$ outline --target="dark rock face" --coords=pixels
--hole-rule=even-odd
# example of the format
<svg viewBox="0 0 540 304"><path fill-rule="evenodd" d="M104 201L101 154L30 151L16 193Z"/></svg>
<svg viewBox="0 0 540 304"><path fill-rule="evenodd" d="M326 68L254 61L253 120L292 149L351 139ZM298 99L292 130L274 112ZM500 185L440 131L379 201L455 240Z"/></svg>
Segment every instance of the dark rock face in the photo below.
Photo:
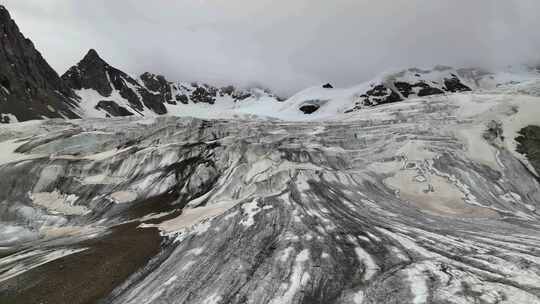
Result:
<svg viewBox="0 0 540 304"><path fill-rule="evenodd" d="M406 82L395 82L394 85L402 95L406 98L408 98L413 92L413 87L417 86L416 85L412 85Z"/></svg>
<svg viewBox="0 0 540 304"><path fill-rule="evenodd" d="M455 93L473 91L470 87L464 84L461 77L475 81L475 77L485 75L485 72L473 70L466 70L462 69L455 72L459 75L450 72L451 68L442 66L437 66L431 71L416 69L411 69L389 76L383 83L373 84L371 89L364 93L358 96L358 100L353 108L344 112L349 113L361 109L361 108L402 101L404 99L416 97L423 97L448 93ZM434 71L437 73L447 73L442 77L438 74L435 76L429 74Z"/></svg>
<svg viewBox="0 0 540 304"><path fill-rule="evenodd" d="M376 97L382 97L389 96L387 95L393 91L383 85L378 85L376 86L375 86L370 90L366 92L366 95Z"/></svg>
<svg viewBox="0 0 540 304"><path fill-rule="evenodd" d="M527 126L527 127L519 131L520 136L515 139L518 143L517 151L522 154L526 156L529 161L536 171L537 173L540 172L540 126Z"/></svg>
<svg viewBox="0 0 540 304"><path fill-rule="evenodd" d="M412 95L416 94L417 96L422 97L432 95L444 94L443 90L433 87L424 82L419 82L412 84L405 82L395 82L394 85L404 98L408 98ZM418 91L418 93L414 92Z"/></svg>
<svg viewBox="0 0 540 304"><path fill-rule="evenodd" d="M418 96L421 97L427 96L434 95L444 94L444 91L440 89L428 86L423 88L418 92Z"/></svg>
<svg viewBox="0 0 540 304"><path fill-rule="evenodd" d="M445 87L446 91L451 92L460 92L473 91L469 87L463 84L457 76L453 75L453 77L444 80Z"/></svg>
<svg viewBox="0 0 540 304"><path fill-rule="evenodd" d="M142 88L138 90L139 94L141 95L145 106L152 110L154 112L161 115L162 114L166 114L167 110L163 102L162 97L160 94L155 94Z"/></svg>
<svg viewBox="0 0 540 304"><path fill-rule="evenodd" d="M100 101L96 106L95 108L99 110L103 110L109 113L110 115L115 116L130 116L135 115L132 113L124 107L120 106L116 103L114 101L110 101L104 100L105 101Z"/></svg>
<svg viewBox="0 0 540 304"><path fill-rule="evenodd" d="M120 96L128 100L132 107L135 111L142 111L143 107L139 97L138 96L132 89L125 86L122 86L119 92ZM143 101L145 101L144 98Z"/></svg>
<svg viewBox="0 0 540 304"><path fill-rule="evenodd" d="M303 112L305 114L311 114L317 111L320 107L321 106L316 105L308 104L300 107L299 110Z"/></svg>
<svg viewBox="0 0 540 304"><path fill-rule="evenodd" d="M81 61L75 66L69 69L62 77L65 83L75 90L88 89L92 89L99 93L102 97L110 97L115 89L120 95L128 101L134 110L142 112L143 104L154 104L155 100L141 100L138 95L134 92L133 88L141 87L138 82L125 73L111 66L101 58L95 50L91 49ZM115 116L112 112L110 116Z"/></svg>
<svg viewBox="0 0 540 304"><path fill-rule="evenodd" d="M216 91L218 91L220 97L229 96L235 100L236 101L242 101L253 96L252 92L248 90L240 90L231 85L229 86L223 87Z"/></svg>
<svg viewBox="0 0 540 304"><path fill-rule="evenodd" d="M95 50L91 49L81 61L75 66L69 69L62 77L63 80L74 89L80 90L81 89L94 89L103 96L107 97L111 95L113 90L111 83L108 78L108 73L111 72L111 74L115 76L114 79L118 79L123 73L111 67L104 61L99 56Z"/></svg>
<svg viewBox="0 0 540 304"><path fill-rule="evenodd" d="M189 99L186 95L182 94L177 94L179 95L176 95L175 99L177 100L175 101L181 102L183 104L188 104L189 100Z"/></svg>
<svg viewBox="0 0 540 304"><path fill-rule="evenodd" d="M150 90L154 91L155 92L160 91L164 88L170 88L169 86L169 82L161 75L157 75L147 72L141 75L141 79L146 87Z"/></svg>
<svg viewBox="0 0 540 304"><path fill-rule="evenodd" d="M326 83L328 84L323 85L323 88L330 89L334 88L330 83Z"/></svg>
<svg viewBox="0 0 540 304"><path fill-rule="evenodd" d="M143 82L144 86L148 89L153 92L159 93L160 96L163 101L173 104L176 104L172 98L172 93L171 89L172 84L166 80L164 76L160 75L156 75L147 72L143 74L140 77Z"/></svg>
<svg viewBox="0 0 540 304"><path fill-rule="evenodd" d="M241 101L246 99L252 96L252 94L248 92L244 91L235 91L231 96L237 101Z"/></svg>
<svg viewBox="0 0 540 304"><path fill-rule="evenodd" d="M215 92L213 92L207 88L200 86L193 91L193 92L190 97L191 100L195 103L203 103L214 104L215 100Z"/></svg>
<svg viewBox="0 0 540 304"><path fill-rule="evenodd" d="M5 7L0 6L0 107L0 113L13 115L20 121L35 119L42 119L42 117L55 118L77 118L80 116L74 111L76 104L75 95L71 89L63 83L59 76L48 64L29 39L25 38Z"/></svg>
<svg viewBox="0 0 540 304"><path fill-rule="evenodd" d="M396 102L404 100L395 91L381 84L382 85L375 85L372 89L367 91L363 96L362 94L364 105L371 106Z"/></svg>

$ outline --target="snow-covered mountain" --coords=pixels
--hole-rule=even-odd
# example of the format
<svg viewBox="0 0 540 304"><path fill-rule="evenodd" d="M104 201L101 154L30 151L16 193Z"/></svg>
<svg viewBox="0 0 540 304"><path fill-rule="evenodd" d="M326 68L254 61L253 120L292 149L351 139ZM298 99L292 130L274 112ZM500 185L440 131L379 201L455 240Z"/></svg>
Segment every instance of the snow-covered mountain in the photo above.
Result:
<svg viewBox="0 0 540 304"><path fill-rule="evenodd" d="M131 116L138 117L152 117L160 115L206 118L245 117L255 116L286 120L309 120L326 118L384 104L398 102L413 98L490 89L506 84L519 83L540 77L538 69L529 68L511 69L504 71L489 71L482 69L455 69L450 67L438 66L431 69L420 69L416 68L384 74L372 80L350 88L335 88L329 83L304 90L287 99L283 99L266 90L256 88L242 89L231 86L219 87L201 83L172 82L159 75L148 73L133 77L105 62L95 50L90 50L79 63L59 77L33 47L32 43L21 34L6 9L2 7L0 22L4 29L3 43L5 47L0 55L2 63L0 73L1 94L6 102L0 103L1 121L5 123L47 118L97 118Z"/></svg>
<svg viewBox="0 0 540 304"><path fill-rule="evenodd" d="M413 68L406 70L385 73L367 82L348 88L333 88L321 86L312 87L302 91L287 99L274 115L280 118L287 119L302 118L301 113L308 114L304 119L317 119L330 118L340 114L353 112L385 104L420 98L428 99L434 96L465 92L483 92L511 85L534 82L540 80L540 70L534 67L523 66L519 67L510 67L502 71L489 71L485 69L458 69L442 66L437 66L431 69L423 69Z"/></svg>
<svg viewBox="0 0 540 304"><path fill-rule="evenodd" d="M250 108L261 103L263 108L279 103L281 99L266 90L256 88L248 89L240 89L232 86L218 87L200 83L169 82L162 76L146 73L138 77L133 77L110 65L101 58L95 50L90 50L78 64L70 69L61 77L50 67L33 45L20 31L5 7L0 6L0 24L3 34L0 40L3 47L0 51L0 123L10 123L37 119L60 118L89 118L126 116L149 117L160 115L170 115L214 117L220 117L222 111L233 110L241 107Z"/></svg>
<svg viewBox="0 0 540 304"><path fill-rule="evenodd" d="M413 68L396 72L388 72L371 80L349 88L334 88L331 84L321 85L304 90L286 99L281 99L269 91L258 89L241 90L231 86L219 88L205 84L168 82L163 76L145 73L136 79L102 61L96 51L91 50L80 63L65 73L62 78L79 98L78 112L81 117L113 117L124 116L153 117L157 115L166 115L184 117L210 118L243 117L255 116L292 121L330 119L335 116L385 104L399 102L412 99L466 92L480 92L540 79L540 71L532 67L510 67L503 71L489 71L485 69L464 68L458 69L442 66L426 69Z"/></svg>
<svg viewBox="0 0 540 304"><path fill-rule="evenodd" d="M243 90L230 86L219 88L205 84L193 83L174 83L167 80L163 76L150 73L145 73L138 77L134 78L106 63L95 50L90 50L86 56L75 66L69 69L62 77L63 81L72 89L79 98L78 111L81 117L87 118L128 116L151 117L158 115L179 115L188 116L192 111L194 116L199 112L207 112L206 117L213 112L216 117L223 108L234 108L238 104L247 105L254 102L276 103L279 99L269 92L259 89Z"/></svg>
<svg viewBox="0 0 540 304"><path fill-rule="evenodd" d="M509 68L504 71L488 71L484 69L455 69L450 67L438 66L428 70L413 68L397 72L386 73L370 81L348 88L335 88L330 84L322 85L306 89L286 99L281 99L270 92L260 89L241 90L231 86L219 88L205 84L168 82L163 76L146 73L137 78L133 78L104 62L95 51L91 50L80 63L61 77L74 91L80 99L78 114L82 117L110 117L127 116L150 117L161 115L210 119L254 116L292 121L330 119L335 116L385 104L420 98L457 93L487 91L500 87L539 80L540 74L536 68L529 67Z"/></svg>

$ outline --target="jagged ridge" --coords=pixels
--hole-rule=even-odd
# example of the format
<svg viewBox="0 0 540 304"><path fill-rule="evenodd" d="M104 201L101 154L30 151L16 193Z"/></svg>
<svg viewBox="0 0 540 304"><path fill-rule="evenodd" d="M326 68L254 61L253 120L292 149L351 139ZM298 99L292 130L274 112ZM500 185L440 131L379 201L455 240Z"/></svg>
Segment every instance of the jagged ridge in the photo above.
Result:
<svg viewBox="0 0 540 304"><path fill-rule="evenodd" d="M235 102L241 101L253 96L253 93L248 90L239 90L231 86L219 88L207 84L189 83L174 83L169 81L163 76L147 72L135 79L118 69L111 66L100 57L96 51L92 49L86 55L77 65L69 69L62 77L63 81L78 93L81 104L81 115L86 117L113 116L146 116L167 114L179 104L205 104L212 105L219 99L226 98ZM266 92L267 97L274 96L270 93Z"/></svg>
<svg viewBox="0 0 540 304"><path fill-rule="evenodd" d="M52 69L35 48L32 42L23 35L5 7L0 5L0 110L1 122L5 123L35 119L40 119L44 117L55 118L77 118L80 116L73 111L76 104L74 92L61 80L56 72Z"/></svg>

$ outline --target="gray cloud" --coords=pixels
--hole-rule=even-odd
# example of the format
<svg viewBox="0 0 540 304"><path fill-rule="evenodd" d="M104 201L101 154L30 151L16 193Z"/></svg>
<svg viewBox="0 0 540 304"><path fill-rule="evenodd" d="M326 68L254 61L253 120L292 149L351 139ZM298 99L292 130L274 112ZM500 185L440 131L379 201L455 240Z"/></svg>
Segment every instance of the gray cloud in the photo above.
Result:
<svg viewBox="0 0 540 304"><path fill-rule="evenodd" d="M469 1L461 0L261 0L155 0L151 1L129 0L103 0L85 1L63 0L3 0L26 35L33 40L49 62L61 73L79 60L89 48L95 48L113 65L135 74L147 71L162 73L172 79L189 81L198 80L219 84L232 83L242 85L263 84L281 93L290 93L307 86L329 81L345 86L362 82L385 70L405 67L441 64L460 66L503 66L511 64L540 61L540 19L538 15L540 4L539 0L508 0L504 1L482 0Z"/></svg>

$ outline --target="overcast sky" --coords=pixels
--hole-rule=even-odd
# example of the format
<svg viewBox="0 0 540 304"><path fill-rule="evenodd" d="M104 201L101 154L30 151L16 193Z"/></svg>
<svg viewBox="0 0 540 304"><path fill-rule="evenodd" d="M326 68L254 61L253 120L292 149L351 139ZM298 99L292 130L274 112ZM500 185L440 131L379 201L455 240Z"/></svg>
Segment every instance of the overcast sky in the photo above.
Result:
<svg viewBox="0 0 540 304"><path fill-rule="evenodd" d="M166 75L170 80L203 81L216 84L263 85L283 94L288 94L305 87L329 81L339 86L347 86L365 81L386 70L404 67L427 67L437 64L460 66L495 66L540 61L540 0L180 0L91 0L2 0L26 36L32 39L49 63L61 74L70 66L79 61L89 48L94 48L112 65L132 74L149 71Z"/></svg>

